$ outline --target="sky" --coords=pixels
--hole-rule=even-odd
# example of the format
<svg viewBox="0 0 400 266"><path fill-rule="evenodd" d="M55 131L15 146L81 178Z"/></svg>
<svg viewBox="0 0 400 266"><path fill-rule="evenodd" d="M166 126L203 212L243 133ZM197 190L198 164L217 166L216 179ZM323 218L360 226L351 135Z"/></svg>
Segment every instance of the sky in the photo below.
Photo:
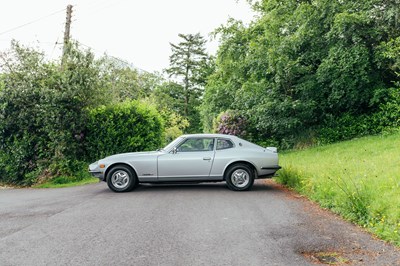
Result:
<svg viewBox="0 0 400 266"><path fill-rule="evenodd" d="M65 9L68 4L73 4L71 31L71 38L88 47L97 55L101 56L105 53L111 56L117 57L129 62L138 68L149 72L160 71L168 66L171 52L170 43L179 43L178 33L186 34L199 32L208 39L211 32L222 24L225 24L230 17L249 23L255 15L245 0L140 0L73 0L69 1L61 0L13 0L3 2L0 9L0 52L5 51L9 46L12 39L18 40L22 44L43 50L48 58L59 58L62 47L66 13ZM211 55L216 52L219 41L215 40L207 43L207 50Z"/></svg>

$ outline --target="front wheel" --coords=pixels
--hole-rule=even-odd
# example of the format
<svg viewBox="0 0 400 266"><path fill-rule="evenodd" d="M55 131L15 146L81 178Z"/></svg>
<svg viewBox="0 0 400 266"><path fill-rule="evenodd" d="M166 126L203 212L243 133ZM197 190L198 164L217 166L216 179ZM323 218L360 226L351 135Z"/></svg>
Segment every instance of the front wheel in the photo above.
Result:
<svg viewBox="0 0 400 266"><path fill-rule="evenodd" d="M117 165L112 168L107 175L107 182L108 186L112 191L117 192L126 192L130 191L137 185L138 181L136 174L128 167L123 165Z"/></svg>
<svg viewBox="0 0 400 266"><path fill-rule="evenodd" d="M236 164L234 165L229 167L225 175L226 182L229 189L236 191L242 191L249 190L253 186L254 180L254 173L250 167L244 164Z"/></svg>

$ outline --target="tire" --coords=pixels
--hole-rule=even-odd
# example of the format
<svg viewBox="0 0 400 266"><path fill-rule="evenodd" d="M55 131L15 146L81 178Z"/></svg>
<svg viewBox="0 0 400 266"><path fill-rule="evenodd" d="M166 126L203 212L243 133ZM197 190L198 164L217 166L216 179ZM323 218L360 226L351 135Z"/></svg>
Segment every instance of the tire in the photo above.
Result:
<svg viewBox="0 0 400 266"><path fill-rule="evenodd" d="M228 188L234 191L243 191L250 190L253 185L254 181L254 172L252 168L245 164L234 164L228 168L225 174L225 178Z"/></svg>
<svg viewBox="0 0 400 266"><path fill-rule="evenodd" d="M138 179L136 175L133 170L129 167L122 165L117 165L113 167L112 167L108 173L107 176L107 182L108 186L112 191L117 192L127 192L132 190L136 187L138 183Z"/></svg>

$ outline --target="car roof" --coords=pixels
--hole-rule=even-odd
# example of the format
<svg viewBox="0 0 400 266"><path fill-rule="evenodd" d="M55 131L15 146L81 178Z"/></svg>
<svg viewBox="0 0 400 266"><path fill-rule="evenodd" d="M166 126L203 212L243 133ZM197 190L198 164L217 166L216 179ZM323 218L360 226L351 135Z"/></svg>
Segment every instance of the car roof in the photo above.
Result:
<svg viewBox="0 0 400 266"><path fill-rule="evenodd" d="M221 138L237 139L239 138L233 135L221 134L202 133L201 133L199 134L186 134L181 136L185 138L192 137L198 137Z"/></svg>

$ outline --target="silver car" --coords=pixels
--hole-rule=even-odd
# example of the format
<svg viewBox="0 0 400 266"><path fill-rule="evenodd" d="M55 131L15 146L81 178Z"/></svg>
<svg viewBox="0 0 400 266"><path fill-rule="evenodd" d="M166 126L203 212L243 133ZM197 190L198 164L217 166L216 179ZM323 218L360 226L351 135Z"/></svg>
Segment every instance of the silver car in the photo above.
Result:
<svg viewBox="0 0 400 266"><path fill-rule="evenodd" d="M255 179L260 178L270 178L281 168L278 164L278 153L275 147L264 148L235 136L218 134L194 134L180 136L162 149L156 151L127 153L112 155L89 165L89 171L92 175L107 183L110 189L116 192L132 191L139 183L173 183L196 182L215 182L226 181L228 187L232 190L238 191L249 190L252 186Z"/></svg>

